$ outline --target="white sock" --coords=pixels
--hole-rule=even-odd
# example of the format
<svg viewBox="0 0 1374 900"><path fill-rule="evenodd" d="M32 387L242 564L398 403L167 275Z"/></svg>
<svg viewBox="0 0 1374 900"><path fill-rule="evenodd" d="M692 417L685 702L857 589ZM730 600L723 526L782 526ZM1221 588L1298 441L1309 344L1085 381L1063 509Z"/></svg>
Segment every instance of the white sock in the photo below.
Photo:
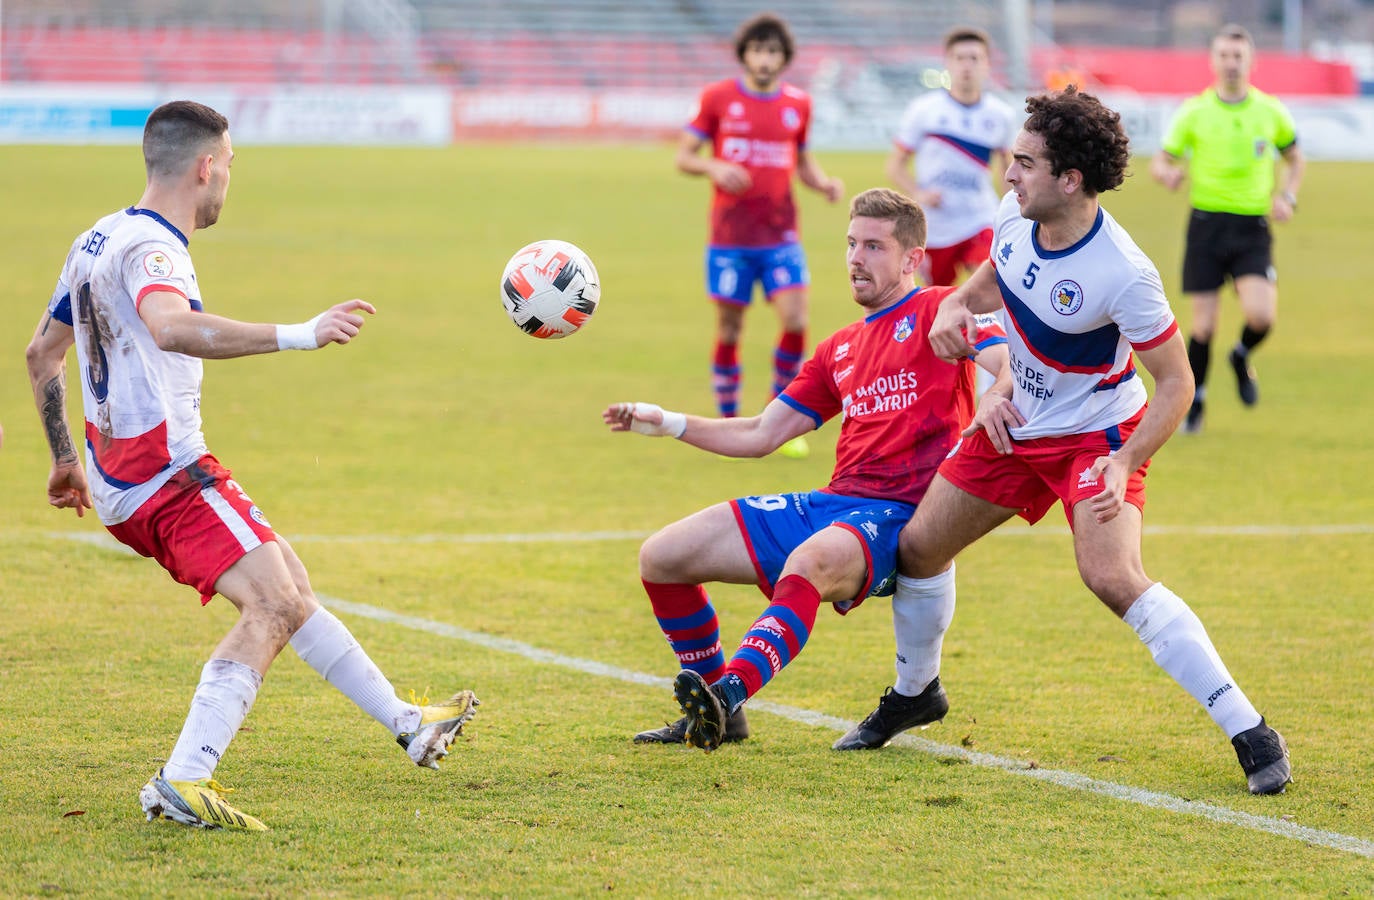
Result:
<svg viewBox="0 0 1374 900"><path fill-rule="evenodd" d="M163 769L163 777L170 781L195 781L211 777L220 759L241 726L254 702L264 676L248 665L228 659L212 658L205 665L186 720L177 742Z"/></svg>
<svg viewBox="0 0 1374 900"><path fill-rule="evenodd" d="M322 606L293 635L289 643L301 659L364 711L396 735L406 731L413 731L420 721L419 708L398 698L392 684L369 657L344 624Z"/></svg>
<svg viewBox="0 0 1374 900"><path fill-rule="evenodd" d="M896 642L896 680L893 690L908 697L920 694L939 673L943 638L952 620L955 606L955 568L952 563L948 570L931 578L921 579L898 575L893 600L893 623Z"/></svg>
<svg viewBox="0 0 1374 900"><path fill-rule="evenodd" d="M1236 684L1216 651L1201 622L1184 601L1160 583L1155 583L1130 606L1123 618L1136 632L1149 649L1156 663L1197 700L1229 738L1259 724L1261 716Z"/></svg>

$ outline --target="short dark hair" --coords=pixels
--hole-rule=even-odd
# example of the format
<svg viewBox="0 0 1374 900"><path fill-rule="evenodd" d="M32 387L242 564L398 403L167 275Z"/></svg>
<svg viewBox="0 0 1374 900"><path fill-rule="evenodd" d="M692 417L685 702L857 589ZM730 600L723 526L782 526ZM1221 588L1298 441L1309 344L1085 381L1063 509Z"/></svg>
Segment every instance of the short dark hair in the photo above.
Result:
<svg viewBox="0 0 1374 900"><path fill-rule="evenodd" d="M1083 176L1085 188L1094 195L1119 187L1123 182L1130 159L1129 140L1122 126L1120 114L1103 105L1097 97L1081 92L1071 83L1064 91L1028 97L1026 108L1029 115L1023 126L1026 131L1039 135L1044 141L1052 174L1057 176L1068 170L1078 170Z"/></svg>
<svg viewBox="0 0 1374 900"><path fill-rule="evenodd" d="M228 132L228 121L226 117L206 105L191 100L179 100L166 103L154 109L146 121L143 137L143 150L148 176L169 176L178 173L209 145L217 142Z"/></svg>
<svg viewBox="0 0 1374 900"><path fill-rule="evenodd" d="M745 50L749 43L777 40L782 46L785 62L791 63L795 50L795 43L789 27L783 19L775 13L765 12L752 17L741 25L736 34L735 41L736 58L743 63Z"/></svg>
<svg viewBox="0 0 1374 900"><path fill-rule="evenodd" d="M943 39L943 48L947 53L954 44L969 41L981 43L989 52L991 48L991 40L987 32L982 29L971 26L958 26L946 33Z"/></svg>
<svg viewBox="0 0 1374 900"><path fill-rule="evenodd" d="M925 212L916 201L906 195L887 188L873 188L856 195L850 203L850 218L863 217L894 222L893 234L904 250L925 246L927 231Z"/></svg>

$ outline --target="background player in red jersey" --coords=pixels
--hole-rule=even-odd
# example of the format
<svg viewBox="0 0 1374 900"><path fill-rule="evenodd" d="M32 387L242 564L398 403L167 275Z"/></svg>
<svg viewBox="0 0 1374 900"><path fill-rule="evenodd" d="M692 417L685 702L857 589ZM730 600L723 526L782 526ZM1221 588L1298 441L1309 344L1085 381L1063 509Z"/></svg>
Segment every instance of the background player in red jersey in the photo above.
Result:
<svg viewBox="0 0 1374 900"><path fill-rule="evenodd" d="M808 317L807 294L809 276L799 239L797 210L791 188L792 175L834 204L845 194L842 182L827 175L806 148L812 101L804 91L780 80L794 53L794 42L786 23L774 14L761 14L742 24L734 44L743 76L710 84L702 91L696 115L686 127L675 161L682 173L708 176L714 185L710 233L705 262L708 295L716 301L718 313L713 363L713 385L721 418L737 415L741 375L738 347L746 308L758 282L779 315L781 331L774 355L772 396L777 396L798 373L804 354ZM781 448L785 455L803 457L809 451L799 435ZM699 153L708 142L713 150L709 157Z"/></svg>
<svg viewBox="0 0 1374 900"><path fill-rule="evenodd" d="M924 255L925 219L919 204L895 191L874 188L853 198L847 256L852 296L865 316L820 343L797 377L758 415L748 418L690 416L642 403L614 403L602 415L613 430L672 437L725 456L761 456L839 414L842 420L831 484L819 491L748 497L713 505L666 527L647 540L640 551L640 574L659 624L683 667L674 684L684 718L661 729L636 735L636 742L689 743L707 750L749 734L741 706L803 649L823 601L844 614L870 596L890 596L896 577L896 539L938 468L974 415L974 363L967 358L951 368L934 355L925 337L939 302L952 288L917 289L913 279ZM721 646L717 616L701 583L709 581L758 585L771 599L727 663ZM978 363L1009 383L1005 334L990 316L977 328Z"/></svg>

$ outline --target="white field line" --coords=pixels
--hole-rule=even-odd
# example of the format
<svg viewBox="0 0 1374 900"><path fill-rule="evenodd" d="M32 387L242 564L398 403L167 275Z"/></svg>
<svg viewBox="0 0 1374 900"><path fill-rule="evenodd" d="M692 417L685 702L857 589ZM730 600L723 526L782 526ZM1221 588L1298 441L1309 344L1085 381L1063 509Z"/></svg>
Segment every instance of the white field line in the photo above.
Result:
<svg viewBox="0 0 1374 900"><path fill-rule="evenodd" d="M603 531L469 534L347 535L306 534L287 537L293 543L424 544L559 543L613 541L642 541L653 532L624 530L620 531ZM1236 526L1192 526L1146 525L1143 532L1148 535L1291 537L1300 536L1329 536L1374 534L1374 524L1355 523L1303 526L1240 525ZM992 532L992 537L1063 536L1070 534L1067 526L1040 526L1006 525Z"/></svg>
<svg viewBox="0 0 1374 900"><path fill-rule="evenodd" d="M1069 771L1035 768L1029 762L939 743L910 734L899 734L892 742L938 757L955 758L972 764L1040 780L1065 788L1087 792L1138 805L1196 817L1300 841L1374 859L1374 842L1348 835L1304 826L1283 819L1263 816L1098 779ZM423 618L400 614L382 608L318 594L320 602L332 609L365 618L457 640L543 664L553 665L597 676L667 690L671 688L671 679L557 653L507 638L498 637ZM816 711L756 699L750 702L750 710L769 713L789 720L843 733L854 727L857 723ZM60 536L127 553L132 552L104 533L68 533Z"/></svg>
<svg viewBox="0 0 1374 900"><path fill-rule="evenodd" d="M377 545L566 543L614 541L642 541L653 532L624 530L597 530L582 532L545 532L469 534L413 534L339 535L317 534L287 535L287 540L294 544L373 544ZM1193 526L1148 525L1143 528L1145 535L1180 536L1265 537L1337 536L1374 534L1374 524L1352 523L1302 526L1264 525L1212 526ZM989 537L1062 537L1070 533L1066 526L1040 526L1006 525L990 533ZM107 547L119 546L112 537L103 531L54 533L59 538L92 543Z"/></svg>

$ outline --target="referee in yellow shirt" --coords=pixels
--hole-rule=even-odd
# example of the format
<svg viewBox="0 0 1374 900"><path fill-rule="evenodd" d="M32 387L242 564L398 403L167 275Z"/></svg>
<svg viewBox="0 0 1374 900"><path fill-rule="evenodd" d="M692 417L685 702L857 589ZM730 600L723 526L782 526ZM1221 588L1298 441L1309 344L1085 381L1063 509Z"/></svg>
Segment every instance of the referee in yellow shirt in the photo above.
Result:
<svg viewBox="0 0 1374 900"><path fill-rule="evenodd" d="M1250 407L1258 402L1258 388L1249 355L1273 327L1278 306L1269 219L1284 223L1293 216L1305 166L1292 118L1281 102L1249 84L1255 46L1246 28L1232 24L1223 26L1213 38L1210 51L1214 86L1184 102L1173 118L1150 167L1151 175L1172 192L1189 176L1190 216L1183 267L1182 288L1193 304L1188 356L1195 380L1195 396L1183 425L1187 433L1202 429L1211 340L1217 325L1219 291L1230 275L1246 322L1229 357L1242 403ZM1276 155L1285 162L1282 186L1278 188Z"/></svg>

